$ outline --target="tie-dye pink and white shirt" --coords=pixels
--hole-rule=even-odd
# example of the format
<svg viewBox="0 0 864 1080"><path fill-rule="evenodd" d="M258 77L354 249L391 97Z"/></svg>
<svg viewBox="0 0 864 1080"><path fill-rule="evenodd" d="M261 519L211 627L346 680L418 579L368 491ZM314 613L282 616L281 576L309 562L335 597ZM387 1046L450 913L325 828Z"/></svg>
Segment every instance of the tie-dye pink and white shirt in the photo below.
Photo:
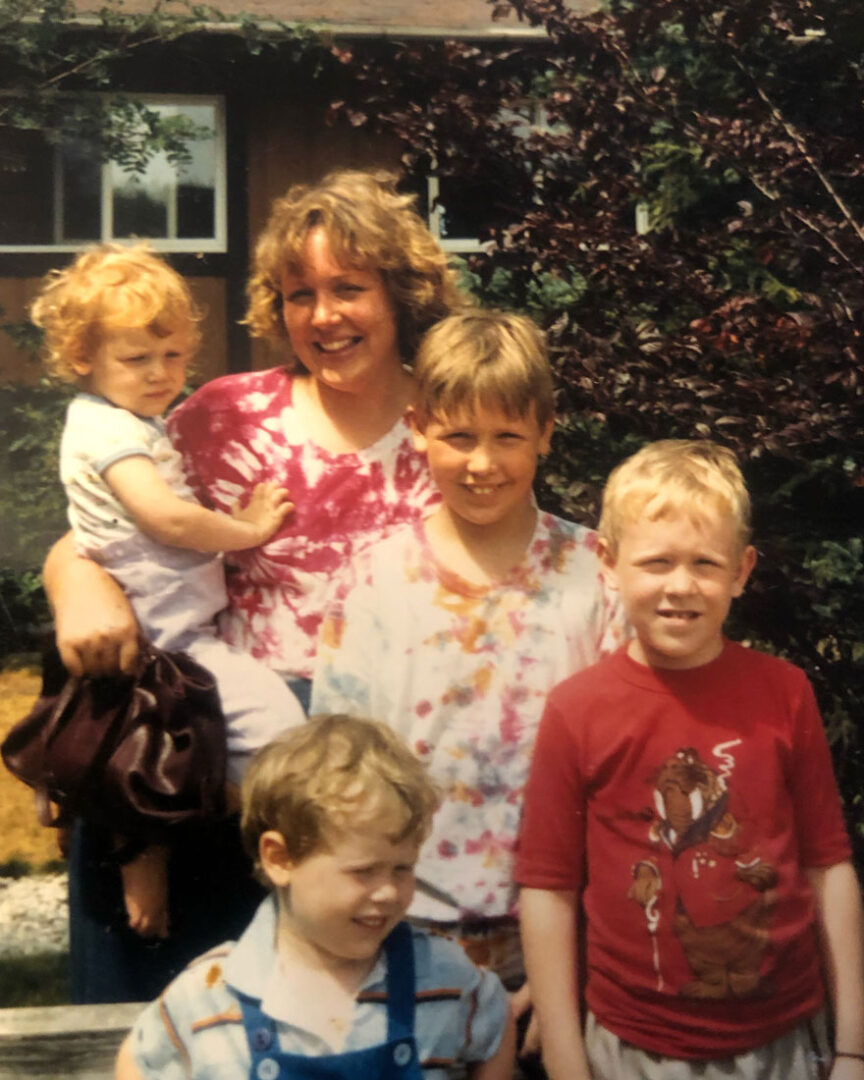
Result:
<svg viewBox="0 0 864 1080"><path fill-rule="evenodd" d="M614 597L603 588L595 532L548 514L539 514L533 537L523 561L497 583L473 584L443 566L431 550L422 521L405 528L362 553L336 589L322 628L312 694L312 712L351 712L384 721L404 738L443 789L444 800L416 867L418 886L410 914L438 922L514 914L516 897L512 869L523 796L536 733L548 693L557 683L618 647L626 631Z"/></svg>
<svg viewBox="0 0 864 1080"><path fill-rule="evenodd" d="M413 449L410 430L404 418L372 446L356 452L330 453L309 440L293 401L294 377L283 368L225 376L205 384L171 414L168 427L175 447L180 451L193 492L207 506L226 512L259 482L274 481L287 488L296 508L276 535L259 548L225 555L229 607L220 616L221 636L288 677L311 677L324 600L333 575L368 543L415 519L438 501L423 457Z"/></svg>

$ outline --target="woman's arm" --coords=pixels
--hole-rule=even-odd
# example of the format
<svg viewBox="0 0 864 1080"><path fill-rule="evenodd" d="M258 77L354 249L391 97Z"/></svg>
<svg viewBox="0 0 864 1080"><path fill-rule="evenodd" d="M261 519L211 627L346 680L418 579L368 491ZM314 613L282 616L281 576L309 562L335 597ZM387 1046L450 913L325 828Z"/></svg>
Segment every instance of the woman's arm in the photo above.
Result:
<svg viewBox="0 0 864 1080"><path fill-rule="evenodd" d="M526 970L533 1005L539 1025L543 1064L551 1080L589 1080L590 1074L585 1054L577 987L578 983L576 928L577 893L523 887L520 894L521 928Z"/></svg>
<svg viewBox="0 0 864 1080"><path fill-rule="evenodd" d="M105 470L102 477L144 534L163 544L206 553L241 550L257 546L270 538L293 508L286 491L271 482L256 485L246 506L233 512L231 516L214 511L179 497L161 476L152 460L141 454L120 459Z"/></svg>
<svg viewBox="0 0 864 1080"><path fill-rule="evenodd" d="M54 614L57 644L63 664L72 675L113 675L121 671L130 673L134 670L138 652L138 625L133 611L122 589L106 571L90 560L77 555L71 531L53 546L43 567L43 582Z"/></svg>

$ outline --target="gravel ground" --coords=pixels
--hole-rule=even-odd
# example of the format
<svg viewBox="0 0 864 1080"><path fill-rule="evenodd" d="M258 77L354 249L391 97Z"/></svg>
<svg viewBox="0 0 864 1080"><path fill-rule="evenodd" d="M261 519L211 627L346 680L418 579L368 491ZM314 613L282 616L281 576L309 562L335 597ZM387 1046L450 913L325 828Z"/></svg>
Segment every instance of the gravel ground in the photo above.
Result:
<svg viewBox="0 0 864 1080"><path fill-rule="evenodd" d="M67 877L63 872L45 875L31 875L18 879L0 878L0 956L68 951L68 936Z"/></svg>

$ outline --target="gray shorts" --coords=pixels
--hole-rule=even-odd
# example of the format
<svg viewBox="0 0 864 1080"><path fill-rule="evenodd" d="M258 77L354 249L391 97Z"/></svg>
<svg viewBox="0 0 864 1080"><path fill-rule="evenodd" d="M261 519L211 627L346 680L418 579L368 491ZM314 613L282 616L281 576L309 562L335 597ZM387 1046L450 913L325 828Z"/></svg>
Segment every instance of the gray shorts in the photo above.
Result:
<svg viewBox="0 0 864 1080"><path fill-rule="evenodd" d="M585 1034L586 1050L593 1080L825 1080L829 1074L831 1055L827 1034L826 1016L824 1010L770 1043L752 1050L725 1058L706 1061L693 1061L666 1057L636 1048L600 1026L593 1014L588 1013Z"/></svg>

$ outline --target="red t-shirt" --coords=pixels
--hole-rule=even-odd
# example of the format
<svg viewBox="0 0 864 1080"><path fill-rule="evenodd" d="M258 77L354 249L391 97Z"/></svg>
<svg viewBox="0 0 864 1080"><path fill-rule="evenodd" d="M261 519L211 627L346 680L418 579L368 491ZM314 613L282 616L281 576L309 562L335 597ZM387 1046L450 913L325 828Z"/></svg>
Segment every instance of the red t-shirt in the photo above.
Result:
<svg viewBox="0 0 864 1080"><path fill-rule="evenodd" d="M724 1057L766 1044L819 1009L824 993L814 927L814 902L804 870L845 861L851 854L829 752L812 689L803 672L789 663L727 642L720 657L703 667L681 671L654 669L635 663L623 650L558 685L550 695L535 747L515 876L520 885L544 890L583 890L587 948L587 1003L601 1024L625 1041L664 1056L695 1059Z"/></svg>

